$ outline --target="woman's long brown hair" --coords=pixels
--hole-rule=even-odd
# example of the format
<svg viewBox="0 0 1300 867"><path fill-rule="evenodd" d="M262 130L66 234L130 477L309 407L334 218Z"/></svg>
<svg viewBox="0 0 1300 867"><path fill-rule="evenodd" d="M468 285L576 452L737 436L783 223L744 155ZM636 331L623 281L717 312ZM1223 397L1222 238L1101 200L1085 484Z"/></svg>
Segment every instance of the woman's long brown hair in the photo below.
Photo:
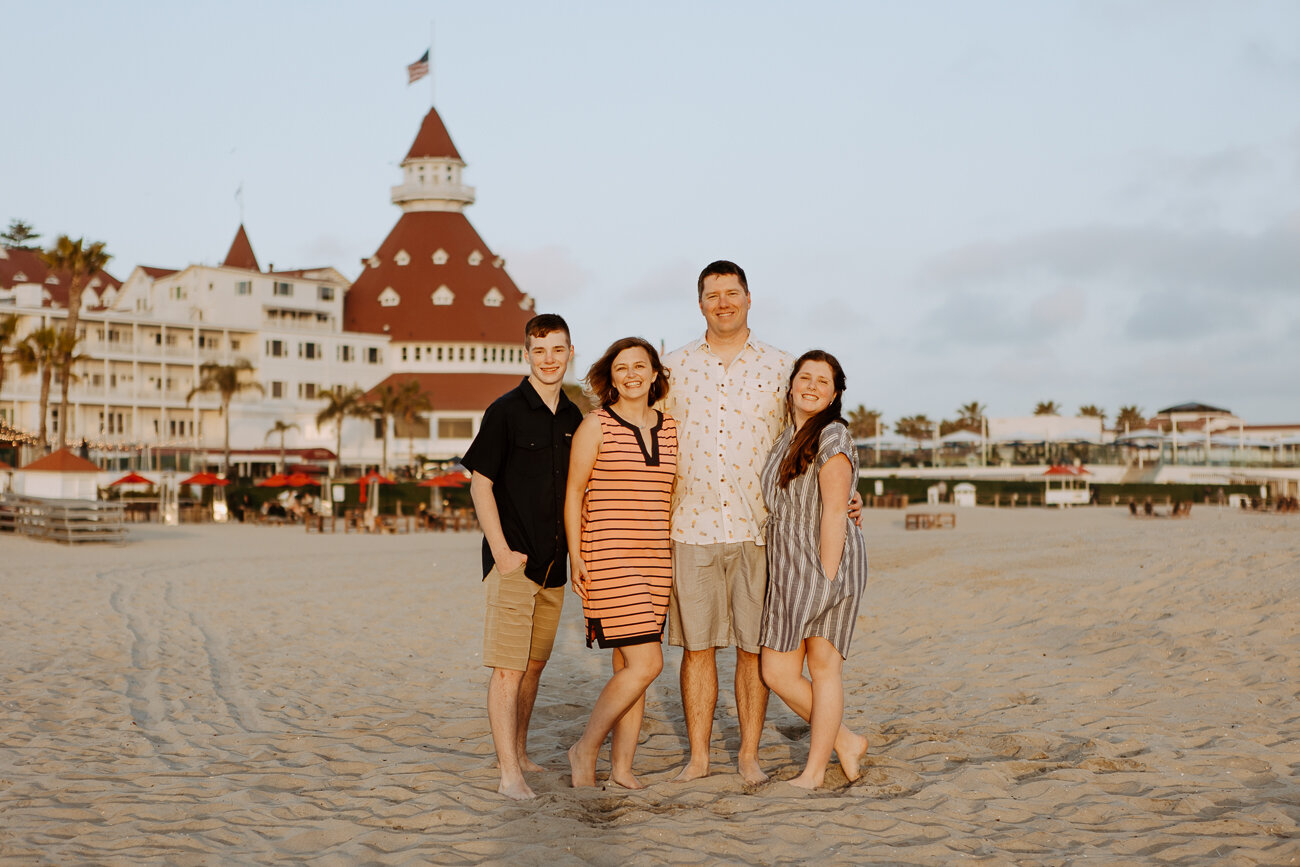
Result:
<svg viewBox="0 0 1300 867"><path fill-rule="evenodd" d="M793 405L792 392L795 378L804 364L811 361L819 361L828 364L832 370L835 395L827 408L808 419L795 435L779 467L778 474L778 485L785 489L791 481L803 474L816 458L822 431L830 424L836 421L847 424L842 417L842 398L846 385L846 378L842 367L834 356L822 350L815 349L804 353L795 363L790 378L787 391L786 406L788 417L793 421Z"/></svg>

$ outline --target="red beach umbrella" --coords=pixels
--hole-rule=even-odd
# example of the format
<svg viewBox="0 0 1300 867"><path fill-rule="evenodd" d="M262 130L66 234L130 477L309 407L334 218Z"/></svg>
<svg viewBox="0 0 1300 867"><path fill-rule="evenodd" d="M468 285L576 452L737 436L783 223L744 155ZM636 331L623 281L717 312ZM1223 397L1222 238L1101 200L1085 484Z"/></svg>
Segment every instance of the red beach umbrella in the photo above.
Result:
<svg viewBox="0 0 1300 867"><path fill-rule="evenodd" d="M257 486L264 487L283 487L288 485L288 476L282 473L277 473L257 483Z"/></svg>
<svg viewBox="0 0 1300 867"><path fill-rule="evenodd" d="M367 485L372 482L376 482L380 484L394 484L393 480L375 471L372 471L351 482Z"/></svg>
<svg viewBox="0 0 1300 867"><path fill-rule="evenodd" d="M216 486L223 487L230 484L230 480L221 478L210 472L202 472L194 474L190 477L178 483L182 485Z"/></svg>
<svg viewBox="0 0 1300 867"><path fill-rule="evenodd" d="M464 486L470 480L460 473L448 473L420 481L417 486L437 488L459 488Z"/></svg>
<svg viewBox="0 0 1300 867"><path fill-rule="evenodd" d="M129 484L143 484L152 486L157 483L135 472L131 472L126 475L110 483L109 486L113 486Z"/></svg>
<svg viewBox="0 0 1300 867"><path fill-rule="evenodd" d="M285 478L284 485L291 487L298 487L318 484L315 478L301 472L294 472Z"/></svg>

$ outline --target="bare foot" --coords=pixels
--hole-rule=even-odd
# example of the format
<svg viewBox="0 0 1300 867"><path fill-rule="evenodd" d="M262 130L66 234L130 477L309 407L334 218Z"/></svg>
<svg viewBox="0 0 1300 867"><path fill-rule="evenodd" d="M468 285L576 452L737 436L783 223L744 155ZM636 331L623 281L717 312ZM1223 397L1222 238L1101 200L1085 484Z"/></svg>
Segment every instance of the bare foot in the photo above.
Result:
<svg viewBox="0 0 1300 867"><path fill-rule="evenodd" d="M854 740L849 743L844 750L837 749L841 767L848 781L854 782L861 776L860 763L867 752L869 744L867 738L853 733Z"/></svg>
<svg viewBox="0 0 1300 867"><path fill-rule="evenodd" d="M498 788L498 793L514 800L527 800L537 797L533 791L521 777L516 780L512 780L508 781L503 778Z"/></svg>
<svg viewBox="0 0 1300 867"><path fill-rule="evenodd" d="M585 754L579 749L581 741L570 747L567 753L571 769L571 784L574 788L596 785L595 772L596 754Z"/></svg>
<svg viewBox="0 0 1300 867"><path fill-rule="evenodd" d="M705 777L709 775L709 768L707 761L702 763L698 763L692 760L671 780L674 782L686 782Z"/></svg>
<svg viewBox="0 0 1300 867"><path fill-rule="evenodd" d="M822 784L823 779L816 776L805 770L805 772L794 778L788 781L790 785L807 790L815 790Z"/></svg>
<svg viewBox="0 0 1300 867"><path fill-rule="evenodd" d="M623 788L631 790L643 789L644 785L639 781L635 775L630 772L612 771L609 780Z"/></svg>
<svg viewBox="0 0 1300 867"><path fill-rule="evenodd" d="M745 783L752 785L756 785L767 781L769 778L767 774L763 772L756 759L744 758L738 759L738 770Z"/></svg>
<svg viewBox="0 0 1300 867"><path fill-rule="evenodd" d="M526 755L520 753L519 763L521 770L525 772L539 772L547 770L545 767L533 761Z"/></svg>

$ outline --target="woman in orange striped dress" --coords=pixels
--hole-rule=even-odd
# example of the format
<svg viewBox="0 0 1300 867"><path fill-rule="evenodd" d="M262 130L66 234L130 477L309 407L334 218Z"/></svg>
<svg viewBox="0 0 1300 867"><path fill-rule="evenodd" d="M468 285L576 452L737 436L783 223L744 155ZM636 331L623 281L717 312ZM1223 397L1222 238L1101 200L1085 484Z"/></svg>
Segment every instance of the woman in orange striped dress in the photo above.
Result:
<svg viewBox="0 0 1300 867"><path fill-rule="evenodd" d="M625 338L614 343L587 373L587 387L603 406L586 417L573 437L565 505L565 522L574 591L582 598L587 627L587 644L613 649L613 674L601 692L581 739L569 750L573 786L594 786L596 758L607 736L613 731L610 780L626 788L642 788L631 770L644 711L645 692L663 668L661 641L671 588L670 506L677 459L676 422L652 406L668 392L667 374L653 346L641 338Z"/></svg>

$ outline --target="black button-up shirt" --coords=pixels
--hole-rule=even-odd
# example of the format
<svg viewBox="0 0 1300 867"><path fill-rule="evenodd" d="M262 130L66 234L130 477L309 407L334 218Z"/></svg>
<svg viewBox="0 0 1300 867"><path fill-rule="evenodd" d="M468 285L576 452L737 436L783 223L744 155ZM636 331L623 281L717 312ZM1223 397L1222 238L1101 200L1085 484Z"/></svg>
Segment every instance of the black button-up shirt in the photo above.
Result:
<svg viewBox="0 0 1300 867"><path fill-rule="evenodd" d="M583 417L581 412L562 390L554 414L525 377L521 384L492 403L486 411L478 433L462 461L465 467L490 479L503 533L509 548L527 556L525 574L534 582L545 587L563 586L567 579L567 546L563 523L563 508L572 438ZM491 571L495 560L485 537L482 551L484 576Z"/></svg>

